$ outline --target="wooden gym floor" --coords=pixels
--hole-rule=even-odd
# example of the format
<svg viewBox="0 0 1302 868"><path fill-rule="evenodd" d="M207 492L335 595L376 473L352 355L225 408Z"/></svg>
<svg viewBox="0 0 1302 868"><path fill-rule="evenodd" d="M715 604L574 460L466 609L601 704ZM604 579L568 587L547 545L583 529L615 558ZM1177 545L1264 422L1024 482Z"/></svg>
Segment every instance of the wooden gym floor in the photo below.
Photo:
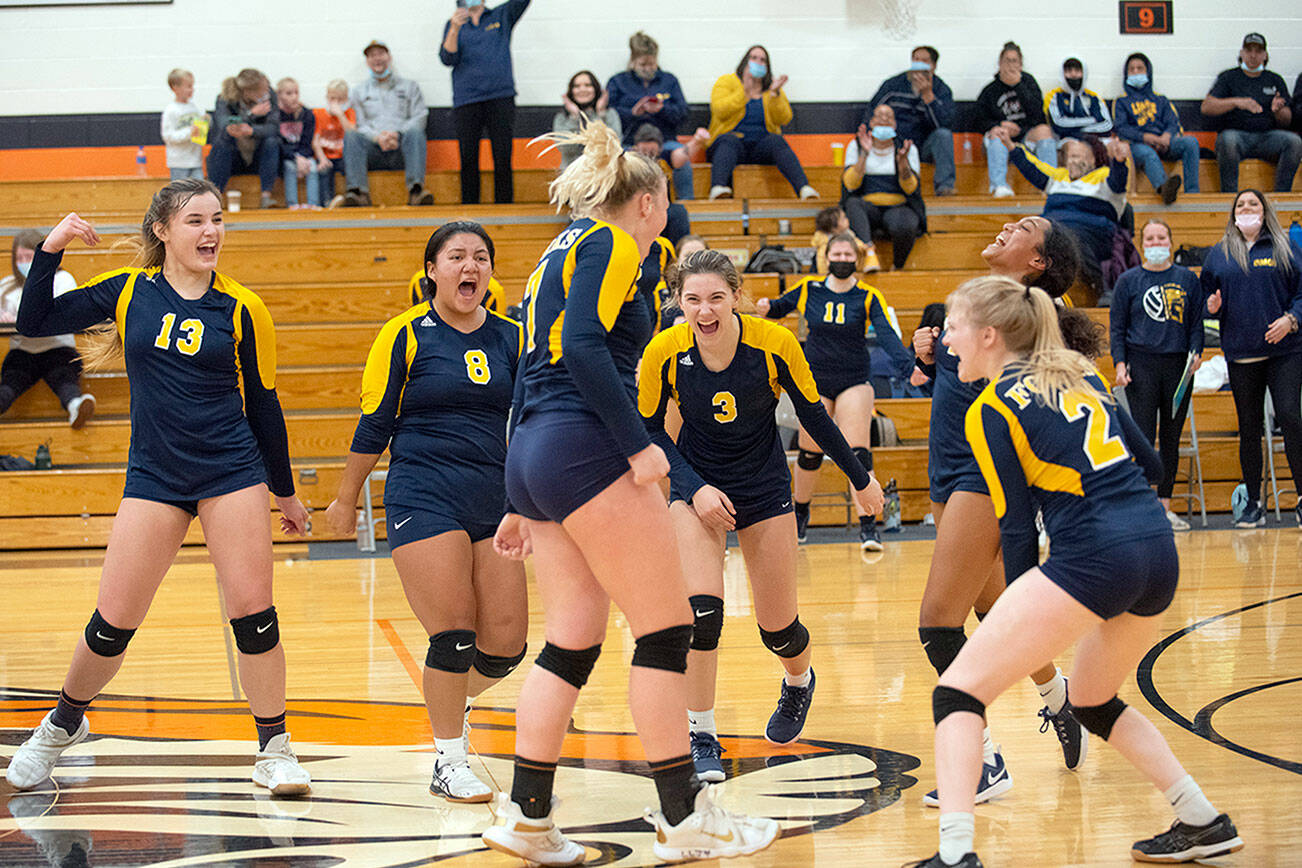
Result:
<svg viewBox="0 0 1302 868"><path fill-rule="evenodd" d="M200 549L186 549L167 579L122 671L89 715L94 739L68 752L46 790L17 795L0 781L0 865L334 866L509 865L512 861L482 850L477 834L491 821L487 806L452 806L428 794L432 743L417 684L426 638L408 609L389 559L309 559L306 546L278 547L276 598L289 665L290 724L296 748L315 779L310 800L272 800L250 783L252 724L233 691L213 572ZM937 812L922 806L922 794L934 786L930 693L935 679L916 638L916 615L932 544L888 540L885 553L868 562L851 543L810 544L800 550L802 617L814 635L818 691L802 741L776 748L758 737L776 698L779 667L758 643L741 557L731 552L717 717L730 777L723 803L781 819L785 836L764 854L730 864L894 866L934 852ZM1202 531L1178 536L1183 569L1180 590L1162 625L1161 639L1121 695L1153 719L1218 808L1232 813L1247 847L1213 865L1292 866L1302 864L1302 744L1293 715L1302 704L1302 532L1273 526L1264 531ZM978 849L987 866L1124 866L1133 840L1164 830L1172 818L1167 803L1111 750L1095 740L1080 773L1065 772L1054 736L1039 733L1039 697L1023 682L992 707L989 720L1015 780L1012 792L977 810ZM643 808L655 800L625 704L625 677L633 643L616 612L602 657L577 707L557 786L562 827L588 846L589 864L653 865ZM99 552L0 555L0 765L53 701L75 640L94 605ZM475 769L499 786L509 785L518 673L478 700L472 716ZM541 647L541 614L534 605L529 646Z"/></svg>

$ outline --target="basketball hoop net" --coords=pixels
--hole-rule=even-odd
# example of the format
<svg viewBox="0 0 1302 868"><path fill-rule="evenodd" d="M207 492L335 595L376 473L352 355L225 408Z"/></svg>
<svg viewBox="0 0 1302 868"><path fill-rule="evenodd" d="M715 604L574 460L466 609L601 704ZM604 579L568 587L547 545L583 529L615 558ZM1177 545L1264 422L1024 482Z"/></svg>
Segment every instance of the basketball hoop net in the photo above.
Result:
<svg viewBox="0 0 1302 868"><path fill-rule="evenodd" d="M879 0L883 13L883 26L887 35L897 39L902 39L912 36L916 31L917 27L916 12L922 0Z"/></svg>

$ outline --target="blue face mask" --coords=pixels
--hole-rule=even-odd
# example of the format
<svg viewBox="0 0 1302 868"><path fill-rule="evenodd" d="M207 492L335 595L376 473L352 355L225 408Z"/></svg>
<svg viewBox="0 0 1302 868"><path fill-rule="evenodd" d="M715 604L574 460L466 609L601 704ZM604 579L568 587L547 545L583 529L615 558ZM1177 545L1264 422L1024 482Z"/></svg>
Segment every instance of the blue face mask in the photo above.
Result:
<svg viewBox="0 0 1302 868"><path fill-rule="evenodd" d="M1125 80L1126 84L1131 87L1137 89L1145 87L1148 83L1148 76L1145 74L1137 74L1133 75L1128 75Z"/></svg>
<svg viewBox="0 0 1302 868"><path fill-rule="evenodd" d="M1246 64L1246 62L1240 61L1240 67L1243 71L1251 73L1259 73L1264 67L1264 63L1256 67L1251 67Z"/></svg>
<svg viewBox="0 0 1302 868"><path fill-rule="evenodd" d="M374 81L381 82L387 80L392 74L391 68L387 68L382 72L377 72L373 70L371 72L371 76Z"/></svg>
<svg viewBox="0 0 1302 868"><path fill-rule="evenodd" d="M748 71L753 78L760 79L764 78L768 71L767 64L756 61L748 61Z"/></svg>
<svg viewBox="0 0 1302 868"><path fill-rule="evenodd" d="M30 261L26 262L18 263L16 265L18 271L23 278L26 278L29 274L31 263Z"/></svg>
<svg viewBox="0 0 1302 868"><path fill-rule="evenodd" d="M876 125L871 128L871 136L875 139L882 141L888 141L896 137L896 128L882 125Z"/></svg>
<svg viewBox="0 0 1302 868"><path fill-rule="evenodd" d="M1149 246L1143 248L1143 253L1146 260L1149 264L1157 265L1166 262L1170 257L1170 248L1163 246Z"/></svg>

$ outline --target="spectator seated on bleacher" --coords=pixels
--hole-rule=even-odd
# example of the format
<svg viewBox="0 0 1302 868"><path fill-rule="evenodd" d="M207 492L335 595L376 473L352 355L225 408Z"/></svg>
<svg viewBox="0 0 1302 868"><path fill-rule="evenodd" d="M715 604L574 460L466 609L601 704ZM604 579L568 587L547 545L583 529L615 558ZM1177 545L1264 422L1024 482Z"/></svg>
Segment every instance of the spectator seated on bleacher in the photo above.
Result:
<svg viewBox="0 0 1302 868"><path fill-rule="evenodd" d="M821 274L828 272L827 247L832 237L848 234L855 238L857 249L857 270L861 273L871 273L880 271L880 264L874 245L870 242L866 243L853 235L849 220L844 209L840 205L823 208L815 215L815 230L810 239L810 245L815 251L815 270Z"/></svg>
<svg viewBox="0 0 1302 868"><path fill-rule="evenodd" d="M668 176L672 176L672 170L669 162L664 158L663 139L660 129L649 123L644 123L635 132L633 138L633 148L656 162ZM675 245L684 236L690 233L691 229L690 215L684 205L674 201L671 193L671 201L668 207L666 225L662 235Z"/></svg>
<svg viewBox="0 0 1302 868"><path fill-rule="evenodd" d="M996 197L1010 197L1015 194L1007 182L1008 149L996 133L1002 130L1012 142L1024 142L1033 149L1043 163L1053 167L1056 161L1056 143L1044 117L1042 92L1033 76L1022 71L1022 54L1019 46L1012 41L1005 43L999 57L999 68L994 80L983 88L977 99L977 122L983 130L990 193Z"/></svg>
<svg viewBox="0 0 1302 868"><path fill-rule="evenodd" d="M1046 200L1042 215L1073 229L1080 243L1082 280L1100 292L1109 290L1116 275L1140 263L1131 242L1128 254L1118 252L1120 225L1126 206L1129 146L1115 137L1105 146L1098 138L1087 141L1069 139L1062 143L1058 167L1047 165L1024 146L1018 146L1001 130L1003 144L1010 153L1010 160L1030 183L1045 192Z"/></svg>
<svg viewBox="0 0 1302 868"><path fill-rule="evenodd" d="M925 209L920 192L918 148L910 140L897 140L895 115L890 105L884 103L877 106L871 117L871 131L863 125L859 126L856 137L847 148L846 167L842 176L842 201L852 232L862 241L869 244L874 235L884 235L892 240L893 266L897 270L903 267L917 238L926 228Z"/></svg>
<svg viewBox="0 0 1302 868"><path fill-rule="evenodd" d="M773 77L768 51L762 45L753 45L744 55L735 72L720 77L713 86L710 99L711 114L707 154L712 163L710 199L730 198L732 194L732 174L738 163L776 165L801 199L818 199L819 193L810 185L798 158L781 134L781 127L791 121L793 115L790 103L782 89L789 78L785 75Z"/></svg>
<svg viewBox="0 0 1302 868"><path fill-rule="evenodd" d="M619 113L608 105L609 93L604 91L592 72L584 70L574 74L569 81L566 92L562 99L562 109L553 116L552 131L577 133L585 125L595 119L601 120L618 135L622 136L622 127ZM561 172L583 153L583 146L573 144L563 144L558 146L561 158Z"/></svg>
<svg viewBox="0 0 1302 868"><path fill-rule="evenodd" d="M1238 192L1238 165L1245 158L1257 158L1276 163L1275 192L1289 192L1302 157L1302 137L1288 129L1294 120L1285 80L1275 72L1264 69L1269 59L1264 36L1256 32L1245 35L1239 55L1239 66L1220 72L1201 106L1202 115L1215 119L1220 128L1215 148L1222 192Z"/></svg>
<svg viewBox="0 0 1302 868"><path fill-rule="evenodd" d="M1130 144L1132 156L1137 168L1143 171L1166 205L1175 202L1182 183L1187 192L1197 193L1200 189L1199 174L1200 151L1197 139L1183 134L1178 114L1170 100L1154 90L1151 61L1144 53L1133 53L1126 59L1124 92L1114 103L1113 117L1115 133ZM1167 176L1162 159L1178 159L1182 162L1183 175Z"/></svg>
<svg viewBox="0 0 1302 868"><path fill-rule="evenodd" d="M1090 135L1104 137L1111 133L1113 125L1107 106L1099 95L1085 87L1087 70L1083 62L1075 57L1068 57L1062 65L1062 85L1051 90L1045 97L1044 112L1054 135L1058 140L1070 138L1084 138Z"/></svg>
<svg viewBox="0 0 1302 868"><path fill-rule="evenodd" d="M624 146L632 147L634 133L645 123L650 123L661 132L663 144L659 158L663 159L672 167L674 194L678 200L688 200L694 198L692 169L690 155L677 138L678 129L688 114L688 106L676 76L658 67L658 43L647 34L639 30L629 38L630 57L627 69L611 77L606 85L610 105L618 114L622 125ZM622 127L611 125L618 133Z"/></svg>
<svg viewBox="0 0 1302 868"><path fill-rule="evenodd" d="M373 39L363 50L371 76L352 88L352 100L357 116L357 128L345 133L343 154L347 189L343 203L344 207L367 206L372 204L369 193L368 169L404 169L409 205L433 205L433 197L424 187L427 146L426 129L428 113L419 83L393 73L390 53L384 43Z"/></svg>
<svg viewBox="0 0 1302 868"><path fill-rule="evenodd" d="M281 147L279 135L280 117L271 92L269 79L259 70L246 68L233 77L225 79L215 105L209 139L211 147L207 160L207 174L212 183L223 193L232 174L256 174L260 177L261 208L271 207L273 189L281 167Z"/></svg>
<svg viewBox="0 0 1302 868"><path fill-rule="evenodd" d="M884 81L870 101L861 123L870 126L873 111L881 104L889 105L894 111L899 138L917 143L920 160L934 164L933 188L937 196L954 195L956 180L953 132L955 106L950 88L935 72L939 54L932 46L918 46L912 50L910 68Z"/></svg>

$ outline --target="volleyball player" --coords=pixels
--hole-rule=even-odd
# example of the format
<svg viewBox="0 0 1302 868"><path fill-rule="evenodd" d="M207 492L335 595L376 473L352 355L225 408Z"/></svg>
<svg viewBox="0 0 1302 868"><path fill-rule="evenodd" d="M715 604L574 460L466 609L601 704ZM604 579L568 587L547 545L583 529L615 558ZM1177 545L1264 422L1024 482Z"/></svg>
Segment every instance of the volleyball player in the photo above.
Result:
<svg viewBox="0 0 1302 868"><path fill-rule="evenodd" d="M1040 662L1077 645L1070 685L1071 712L1095 735L1111 743L1168 798L1178 818L1168 831L1134 844L1130 856L1141 862L1195 861L1237 851L1244 846L1227 814L1218 813L1172 753L1159 731L1138 711L1119 699L1116 692L1156 639L1159 615L1169 606L1177 585L1178 563L1171 525L1148 483L1162 478L1161 460L1131 418L1115 408L1092 363L1064 347L1050 296L1005 277L970 280L951 295L945 345L959 356L959 376L963 382L990 381L965 415L965 431L989 490L1001 531L1008 587L941 678L933 697L940 801L940 852L919 866L980 866L974 850L974 806L985 707ZM1039 565L1035 510L1040 509L1053 545L1049 559Z"/></svg>
<svg viewBox="0 0 1302 868"><path fill-rule="evenodd" d="M651 333L652 319L635 283L639 266L664 226L668 201L664 175L651 159L622 149L618 136L598 121L576 134L551 134L557 142L583 144L584 152L550 185L552 203L580 216L549 245L525 287L526 351L518 379L506 468L508 509L494 540L499 552L519 558L532 551L545 615L545 644L524 683L518 705L515 766L511 794L499 796L496 812L503 824L490 827L482 837L489 847L541 865L572 865L584 861L584 847L565 838L553 822L555 769L575 702L601 650L612 600L622 610L635 640L628 694L633 718L659 797L660 811L647 816L656 830L655 857L668 861L749 854L768 846L778 836L777 822L730 813L717 806L694 772L687 730L687 658L693 628L686 590L677 560L666 556L675 546L667 505L656 482L670 469L662 449L653 444L635 405L637 361Z"/></svg>
<svg viewBox="0 0 1302 868"><path fill-rule="evenodd" d="M53 298L51 285L66 246L76 237L93 246L100 240L93 226L74 213L67 215L36 250L18 316L18 330L29 337L77 332L111 318L117 341L103 356L122 350L131 387L131 438L124 494L109 537L95 610L77 646L56 707L12 757L5 776L18 789L30 789L48 778L62 752L88 736L87 708L120 668L126 647L141 622L194 517L199 517L239 652L239 675L256 725L259 746L252 781L280 796L307 792L311 780L291 749L285 722L285 663L272 596L272 540L267 516L268 486L276 498L283 531L300 536L308 524L306 511L295 495L284 420L275 390L275 336L271 318L258 296L216 269L225 233L218 190L206 180L187 179L170 182L155 195L141 225L143 267L121 268L98 276L74 290Z"/></svg>
<svg viewBox="0 0 1302 868"><path fill-rule="evenodd" d="M474 775L468 763L468 701L511 672L524 659L528 614L524 565L496 554L491 543L503 510L507 422L523 339L521 325L482 306L494 265L494 243L479 223L454 221L433 232L424 250L426 300L386 323L372 346L362 380L362 412L336 497L325 515L333 531L344 534L356 528L356 504L360 489L386 447L391 455L384 496L388 541L408 601L429 637L422 687L437 751L430 791L454 802L487 802L493 790Z"/></svg>
<svg viewBox="0 0 1302 868"><path fill-rule="evenodd" d="M421 306L430 298L429 285L429 278L426 271L422 269L414 273L408 283L408 292L411 306ZM502 305L505 290L495 276L491 276L481 303L487 310L497 313L503 313Z"/></svg>
<svg viewBox="0 0 1302 868"><path fill-rule="evenodd" d="M673 244L666 238L660 236L653 240L649 251L642 263L637 283L639 289L646 304L650 307L655 330L659 331L672 325L675 311L665 308L668 292L665 275L667 269L675 260L676 253Z"/></svg>
<svg viewBox="0 0 1302 868"><path fill-rule="evenodd" d="M884 298L878 289L858 280L856 238L848 232L833 236L827 243L829 273L823 277L807 277L776 300L760 299L755 303L759 314L778 319L797 309L804 318L809 330L804 346L821 400L866 469L872 471L871 434L874 401L867 336L870 326L889 355L905 370L914 363L887 316ZM799 450L794 481L794 503L797 539L805 542L810 515L811 498L824 456L802 425L799 435ZM882 551L882 544L874 513L866 513L857 503L860 525L860 546L865 551Z"/></svg>
<svg viewBox="0 0 1302 868"><path fill-rule="evenodd" d="M670 292L687 321L660 333L643 354L639 378L639 408L656 443L663 448L670 461L670 511L694 617L688 668L688 713L694 764L702 780L724 780L714 722L718 643L724 619L723 570L727 531L736 531L746 562L761 640L785 668L778 705L768 722L764 736L776 745L794 742L803 728L815 688L809 632L799 621L796 582L796 544L790 475L776 422L777 397L786 390L811 441L828 452L851 480L859 508L870 514L883 506L882 490L825 410L808 363L794 335L783 326L737 312L741 282L734 266L724 254L707 250L688 255L671 271ZM684 421L675 443L664 429L665 412L672 398Z"/></svg>
<svg viewBox="0 0 1302 868"><path fill-rule="evenodd" d="M945 349L935 350L939 329L919 329L913 337L920 368L934 379L930 421L928 470L932 513L936 517L937 536L920 611L919 636L931 664L941 675L965 644L964 623L973 608L981 619L1005 587L999 567L1000 534L987 488L962 428L963 415L979 393L983 384L961 382L957 375L957 357ZM1063 295L1075 280L1079 253L1070 231L1045 217L1029 216L1006 225L981 254L993 274L1008 276L1027 284L1034 283L1055 299ZM1052 725L1062 747L1066 767L1074 770L1083 759L1088 739L1080 725L1065 711L1066 683L1057 667L1050 662L1037 669L1031 676L1047 706L1041 710L1042 732ZM983 768L976 801L983 802L1010 789L1011 777L987 730L984 735ZM935 790L924 795L924 805L939 806Z"/></svg>

